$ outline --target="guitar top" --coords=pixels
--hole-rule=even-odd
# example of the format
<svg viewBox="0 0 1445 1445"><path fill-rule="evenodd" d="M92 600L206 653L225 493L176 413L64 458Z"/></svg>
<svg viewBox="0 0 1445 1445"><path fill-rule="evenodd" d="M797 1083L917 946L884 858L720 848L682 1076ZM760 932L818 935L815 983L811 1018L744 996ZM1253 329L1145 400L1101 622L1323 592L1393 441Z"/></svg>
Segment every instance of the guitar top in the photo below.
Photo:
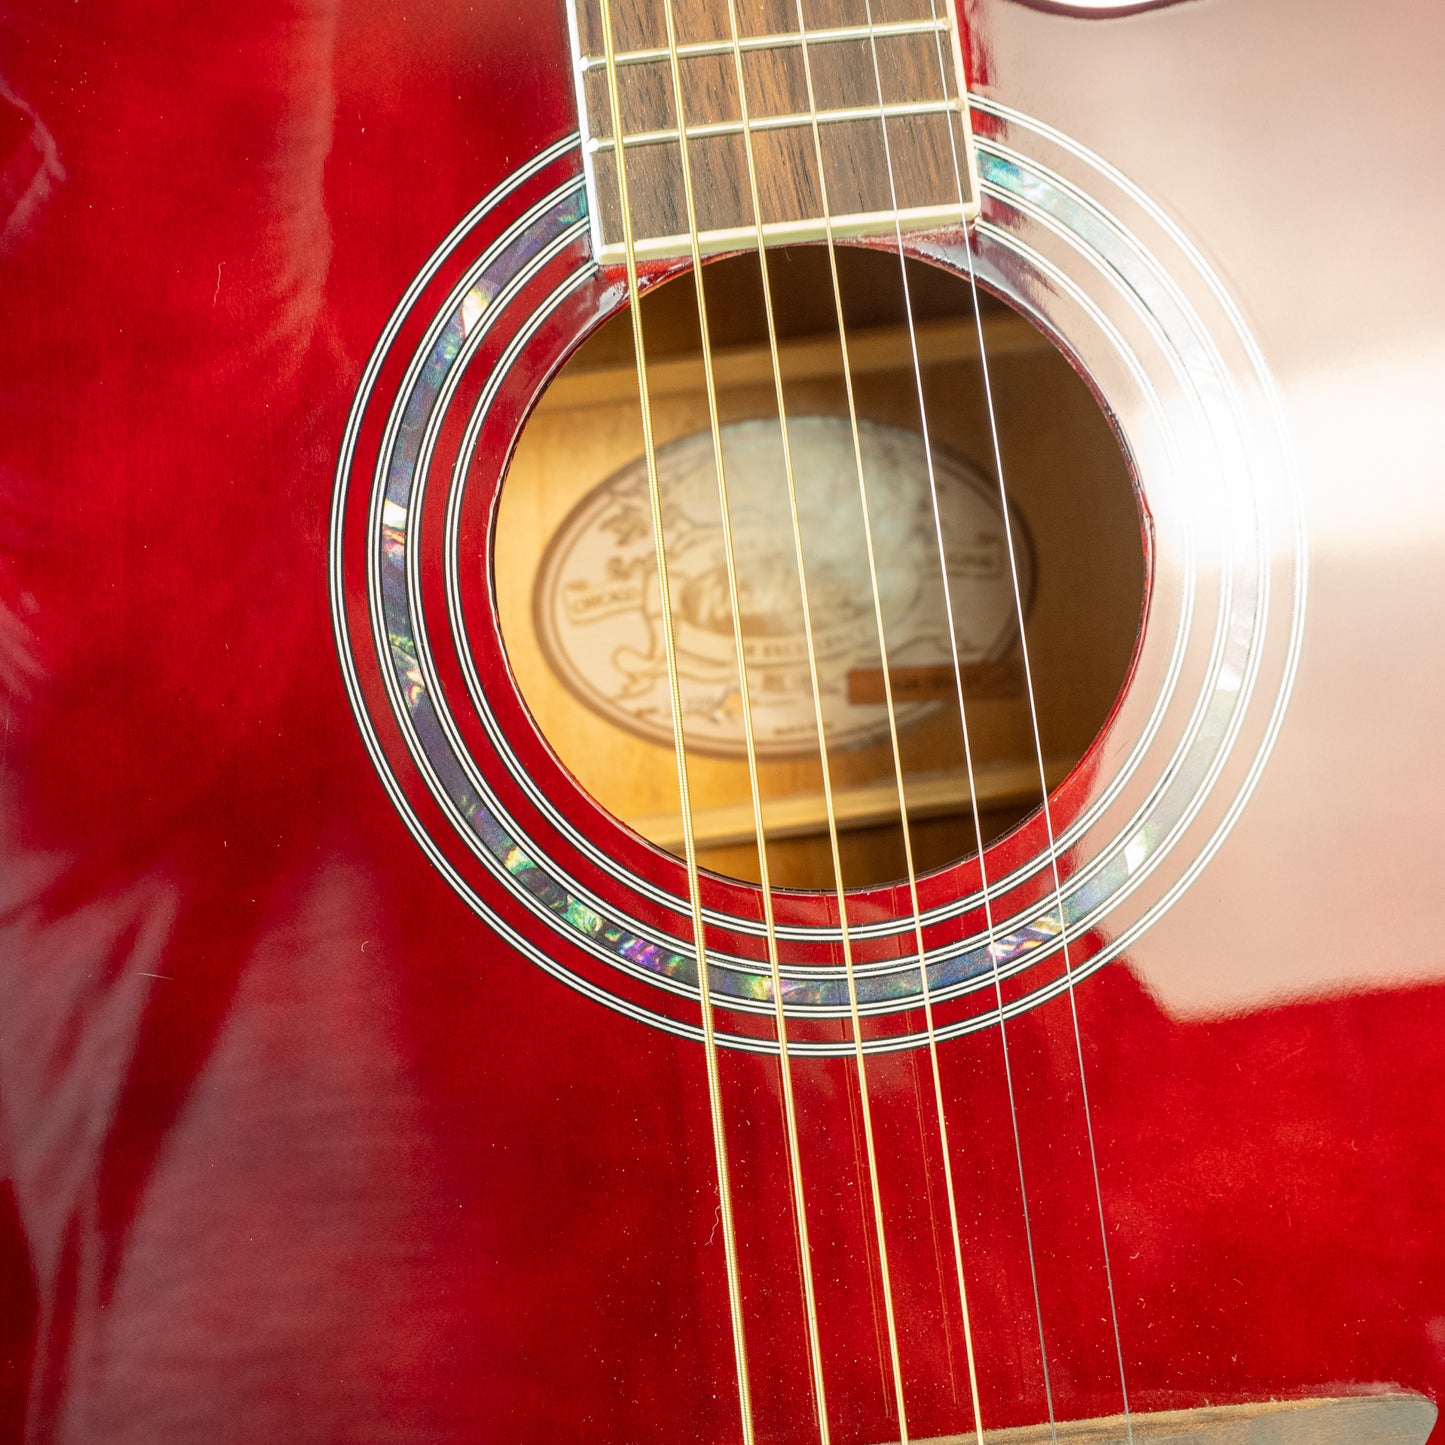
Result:
<svg viewBox="0 0 1445 1445"><path fill-rule="evenodd" d="M1437 263L1445 14L1400 0L1353 12L1284 0L1109 5L927 0L294 0L193 8L0 2L0 1442L821 1441L1425 1443L1445 1381L1445 1142L1431 1090L1445 1072L1445 900L1430 840L1445 821L1445 598L1437 399L1445 379L1445 280Z"/></svg>

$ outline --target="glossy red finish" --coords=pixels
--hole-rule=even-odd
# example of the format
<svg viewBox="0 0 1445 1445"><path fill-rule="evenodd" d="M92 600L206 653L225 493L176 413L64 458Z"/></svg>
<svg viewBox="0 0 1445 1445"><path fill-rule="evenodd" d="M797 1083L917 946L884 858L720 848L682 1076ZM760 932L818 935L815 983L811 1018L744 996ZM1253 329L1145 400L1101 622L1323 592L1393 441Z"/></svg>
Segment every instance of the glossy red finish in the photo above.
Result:
<svg viewBox="0 0 1445 1445"><path fill-rule="evenodd" d="M609 1012L541 973L467 909L404 827L362 744L337 666L326 584L335 458L364 363L391 310L441 238L480 196L576 123L559 6L307 3L52 6L0 10L1 202L14 208L0 252L0 806L0 1142L10 1187L0 1218L0 1441L735 1441L738 1425L703 1065L698 1047ZM1403 1385L1435 1397L1445 1385L1445 1145L1432 1094L1445 1062L1445 984L1370 985L1197 1017L1168 1013L1126 959L1081 984L1076 999L1124 1371L1136 1410ZM1008 1024L1018 1152L996 1029L949 1044L941 1056L986 1426L1044 1419L1040 1324L1059 1419L1116 1414L1122 1401L1070 1003L1061 998ZM939 1192L926 1054L870 1063L912 1435L962 1431L972 1421ZM894 1440L857 1146L856 1075L838 1059L797 1065L833 1439ZM814 1440L774 1061L735 1053L723 1058L759 1438ZM494 654L488 678L524 755L569 813L592 816L535 736ZM1380 951L1407 939L1445 965L1445 933L1398 911ZM574 329L616 300L614 277L579 300ZM1019 1203L1023 1163L1038 1276L1037 1314ZM677 873L614 829L616 856ZM1281 894L1278 947L1289 949L1293 896ZM486 599L468 596L481 653Z"/></svg>

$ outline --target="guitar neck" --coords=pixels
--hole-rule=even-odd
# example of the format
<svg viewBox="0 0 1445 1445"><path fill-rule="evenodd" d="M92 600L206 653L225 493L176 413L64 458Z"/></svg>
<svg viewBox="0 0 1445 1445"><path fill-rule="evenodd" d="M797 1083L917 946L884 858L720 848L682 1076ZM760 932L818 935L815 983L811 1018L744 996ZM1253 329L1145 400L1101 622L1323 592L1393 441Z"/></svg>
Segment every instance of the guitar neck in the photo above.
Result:
<svg viewBox="0 0 1445 1445"><path fill-rule="evenodd" d="M572 0L569 16L596 254L603 263L621 261L625 244L619 194L617 112L635 252L643 260L687 256L694 224L704 253L754 244L757 234L756 193L765 240L778 243L954 226L974 213L976 189L958 30L943 0L897 0L887 6L849 0L730 7L719 0L667 8L637 0ZM692 175L694 216L688 217L683 146Z"/></svg>

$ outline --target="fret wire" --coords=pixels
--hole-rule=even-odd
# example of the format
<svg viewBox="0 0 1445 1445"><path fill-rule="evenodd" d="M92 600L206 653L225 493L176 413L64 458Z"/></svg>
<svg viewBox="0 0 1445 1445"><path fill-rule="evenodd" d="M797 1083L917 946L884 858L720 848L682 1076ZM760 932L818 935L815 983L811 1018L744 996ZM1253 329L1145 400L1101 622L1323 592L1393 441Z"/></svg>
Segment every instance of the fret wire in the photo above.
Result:
<svg viewBox="0 0 1445 1445"><path fill-rule="evenodd" d="M947 29L948 19L929 19L882 22L871 29L865 25L843 26L808 32L808 43L865 40L871 35L888 36L930 35ZM739 48L744 51L801 48L800 32L775 32L769 34L739 38ZM732 44L727 39L684 43L678 46L678 55L682 58L732 55ZM617 67L642 63L668 61L669 53L665 46L616 53L613 61ZM606 70L605 57L583 55L576 62L579 71Z"/></svg>
<svg viewBox="0 0 1445 1445"><path fill-rule="evenodd" d="M806 219L764 222L764 237L769 245L791 244L824 239L826 234L825 218L817 216ZM967 210L955 202L901 209L896 215L912 231L960 224L967 216ZM847 213L829 218L836 237L849 237L892 227L894 212L875 211ZM706 254L743 247L755 238L755 224L701 229L698 234ZM634 249L639 260L651 261L679 255L688 247L688 232L635 238ZM619 261L624 254L621 241L605 244L597 254L599 260L607 265Z"/></svg>
<svg viewBox="0 0 1445 1445"><path fill-rule="evenodd" d="M883 106L875 105L841 108L817 112L815 117L805 112L749 118L747 128L751 132L809 127L815 119L824 124L876 120L886 118L936 114L958 113L962 103L957 98L938 101L910 102L891 102ZM739 120L686 126L687 139L743 134L744 124ZM622 139L627 148L679 141L679 130L674 128L627 134ZM614 137L595 137L588 141L588 149L593 153L616 150Z"/></svg>

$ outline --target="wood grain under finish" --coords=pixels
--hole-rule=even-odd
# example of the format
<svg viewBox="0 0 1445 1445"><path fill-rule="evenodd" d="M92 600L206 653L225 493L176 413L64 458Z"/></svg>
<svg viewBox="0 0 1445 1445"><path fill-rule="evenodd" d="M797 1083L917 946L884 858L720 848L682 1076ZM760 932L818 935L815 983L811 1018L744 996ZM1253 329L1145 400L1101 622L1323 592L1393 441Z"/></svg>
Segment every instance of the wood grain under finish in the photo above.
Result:
<svg viewBox="0 0 1445 1445"><path fill-rule="evenodd" d="M878 233L955 227L975 214L977 190L957 28L948 0L735 0L736 36L726 0L610 0L611 64L604 35L602 0L572 0L574 60L596 255L606 263L625 256L612 105L614 76L635 248L640 259L686 256L692 248L683 171L683 144L692 173L696 229L704 253L755 245L757 224L747 169L750 140L764 235L769 244ZM675 92L667 19L670 5L681 98Z"/></svg>

